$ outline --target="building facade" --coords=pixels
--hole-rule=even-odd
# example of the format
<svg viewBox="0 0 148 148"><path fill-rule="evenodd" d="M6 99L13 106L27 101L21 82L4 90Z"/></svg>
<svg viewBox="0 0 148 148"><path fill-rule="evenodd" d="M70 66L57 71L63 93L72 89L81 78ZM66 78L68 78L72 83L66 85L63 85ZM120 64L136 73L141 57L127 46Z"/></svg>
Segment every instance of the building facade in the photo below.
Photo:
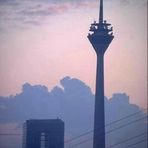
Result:
<svg viewBox="0 0 148 148"><path fill-rule="evenodd" d="M34 119L36 120L28 120L24 123L23 136L23 148L64 148L64 122L62 120L58 119L52 119L38 120Z"/></svg>

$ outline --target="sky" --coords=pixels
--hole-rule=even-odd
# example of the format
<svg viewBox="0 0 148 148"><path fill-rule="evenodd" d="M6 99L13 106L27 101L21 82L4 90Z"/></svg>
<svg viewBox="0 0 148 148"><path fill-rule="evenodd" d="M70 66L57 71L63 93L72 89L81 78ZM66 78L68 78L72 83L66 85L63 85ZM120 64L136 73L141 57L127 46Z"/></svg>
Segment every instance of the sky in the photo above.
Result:
<svg viewBox="0 0 148 148"><path fill-rule="evenodd" d="M96 55L94 50L88 40L87 37L90 25L94 20L98 20L99 6L99 0L22 0L0 0L0 79L0 96L5 96L14 95L21 92L22 84L28 82L33 85L38 84L46 85L49 90L54 86L58 84L60 79L66 76L70 76L81 80L91 87L93 93L95 89L96 65ZM116 92L127 93L130 97L130 102L134 103L146 109L147 99L147 0L105 0L104 5L104 17L108 22L112 23L115 37L108 49L105 55L105 95L109 97Z"/></svg>

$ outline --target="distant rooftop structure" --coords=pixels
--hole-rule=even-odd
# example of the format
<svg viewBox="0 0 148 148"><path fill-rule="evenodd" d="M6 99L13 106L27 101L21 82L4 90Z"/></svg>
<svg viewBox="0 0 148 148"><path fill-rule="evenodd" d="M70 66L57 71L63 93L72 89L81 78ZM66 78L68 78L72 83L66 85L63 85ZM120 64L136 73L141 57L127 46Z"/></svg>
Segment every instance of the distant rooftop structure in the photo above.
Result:
<svg viewBox="0 0 148 148"><path fill-rule="evenodd" d="M32 120L28 120L24 123L23 134L23 148L64 148L64 122L60 119L40 119L42 120L36 119L30 119Z"/></svg>

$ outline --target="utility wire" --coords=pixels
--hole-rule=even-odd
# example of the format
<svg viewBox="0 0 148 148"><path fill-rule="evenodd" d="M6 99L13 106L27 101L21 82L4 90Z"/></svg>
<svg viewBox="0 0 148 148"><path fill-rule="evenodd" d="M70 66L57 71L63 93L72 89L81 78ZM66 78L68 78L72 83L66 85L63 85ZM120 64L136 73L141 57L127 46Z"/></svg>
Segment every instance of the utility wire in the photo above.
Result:
<svg viewBox="0 0 148 148"><path fill-rule="evenodd" d="M114 121L105 125L106 126L108 126L115 123L128 118L130 117L138 114L142 112L141 111L137 111L139 112L136 112L127 116L124 117L120 119ZM144 109L144 111L148 111L148 109Z"/></svg>
<svg viewBox="0 0 148 148"><path fill-rule="evenodd" d="M90 131L89 131L80 135L70 139L65 141L65 143L68 143L74 140L79 139L79 138L89 134L93 132L93 130L92 130Z"/></svg>
<svg viewBox="0 0 148 148"><path fill-rule="evenodd" d="M134 139L138 137L142 136L146 134L146 132L143 133L138 135L137 135L123 141L117 143L113 145L107 146L107 148L109 148L114 147L118 145L126 142ZM87 142L93 140L93 138L89 138L89 139L84 140L69 147L67 148L72 148ZM143 142L147 140L145 139L141 141L133 144L129 145L126 147L125 148L131 147L132 146Z"/></svg>
<svg viewBox="0 0 148 148"><path fill-rule="evenodd" d="M131 122L128 122L128 123L113 129L106 132L106 134L108 134L115 131L116 130L120 129L121 128L129 125L144 119L147 117L148 117L148 116L144 116L144 117L138 119Z"/></svg>
<svg viewBox="0 0 148 148"><path fill-rule="evenodd" d="M87 139L73 145L67 148L72 148L82 144L87 142L93 140L93 138L89 138Z"/></svg>
<svg viewBox="0 0 148 148"><path fill-rule="evenodd" d="M125 142L135 139L135 138L142 136L147 133L146 132L130 138L119 143L116 143L116 144L107 147L107 148L110 148L116 146L116 145L122 144L122 143L125 143ZM84 140L80 142L67 148L72 148L78 146L79 145L87 142L93 139L91 138ZM133 144L132 145L128 145L128 148L129 146L131 147L131 146L133 146ZM142 141L143 142L143 140ZM140 142L141 143L141 141ZM139 143L139 142L138 142ZM136 144L137 144L137 143ZM135 144L134 144L135 145ZM126 148L127 148L127 147Z"/></svg>
<svg viewBox="0 0 148 148"><path fill-rule="evenodd" d="M129 125L130 124L137 122L145 118L146 117L148 116L144 116L144 117L133 121L126 124L118 127L119 128L115 128L105 133L108 134L115 131L116 130ZM112 122L105 125L105 127L109 126L115 123L128 118L138 114L142 112L140 111L137 112L132 114L124 117L115 121ZM87 132L86 132L78 136L68 140L64 141L64 143L67 143L77 139L88 134L92 133L94 131L92 130ZM0 134L0 136L19 136L23 134L2 134L4 133ZM90 139L85 140L74 145L69 148L76 146L77 145L79 145L88 141L93 139L91 138L92 139L88 138ZM146 110L148 109L143 109Z"/></svg>
<svg viewBox="0 0 148 148"><path fill-rule="evenodd" d="M136 112L127 116L124 117L120 119L114 121L106 124L105 127L109 126L115 123L123 120L138 114L142 112L141 111L137 111L139 112ZM94 131L92 130L89 131L82 134L80 134L80 135L65 141L64 143L67 143L77 139L88 134L92 133ZM19 136L23 134L12 134L0 133L0 136ZM143 109L143 111L147 111L148 109Z"/></svg>
<svg viewBox="0 0 148 148"><path fill-rule="evenodd" d="M137 112L132 114L124 117L120 119L116 120L105 125L105 127L109 126L115 123L128 118L138 114L142 112L140 111ZM65 141L65 143L67 143L77 139L84 136L89 134L93 132L93 130L91 130L82 134L80 134L80 135ZM144 110L148 110L148 109L144 109ZM100 127L100 129L101 129L101 128Z"/></svg>
<svg viewBox="0 0 148 148"><path fill-rule="evenodd" d="M105 147L107 148L111 148L118 145L126 142L132 140L136 138L147 134L147 132L144 132L140 134L129 138L125 140L112 145Z"/></svg>
<svg viewBox="0 0 148 148"><path fill-rule="evenodd" d="M116 130L129 125L139 121L145 118L146 117L148 116L146 116L137 120L135 120L131 122L130 122L127 124L121 126L117 128L115 128L112 130L106 132L105 134L108 134L115 131ZM68 148L74 147L78 145L82 144L91 140L93 139L91 138L88 139L73 145L70 147Z"/></svg>
<svg viewBox="0 0 148 148"><path fill-rule="evenodd" d="M137 122L145 118L146 117L148 116L144 116L144 117L133 121L126 124L113 129L105 133L108 134L115 131L116 130L129 125L130 124ZM135 113L122 118L107 124L104 126L108 126L120 121L128 118L137 114L142 113L140 112L142 111L138 112ZM77 139L90 133L94 131L92 130L90 131L89 131L85 133L73 138L66 141L63 143L67 143ZM92 138L88 138L90 139L87 139L75 144L76 145L72 145L71 147L68 148L72 148L79 145L87 142L91 140L92 140ZM23 134L21 134L0 134L0 136L19 136ZM124 142L122 141L123 144L125 142L131 140L141 135L137 135L137 136L132 137L126 140L124 140ZM120 142L114 145L112 145L106 148L109 148L119 144L120 143L122 142ZM140 134L142 135L145 133ZM132 145L127 146L129 147ZM140 142L141 144L141 141Z"/></svg>
<svg viewBox="0 0 148 148"><path fill-rule="evenodd" d="M138 119L128 123L128 124L123 125L117 128L114 128L114 129L107 132L105 133L108 134L112 132L125 126L129 126L127 125L132 124L141 120L147 117L148 116L144 116L144 117ZM107 124L104 126L106 127L120 121L128 118L137 114L141 113L141 111L139 111L137 112L132 114L117 120ZM78 136L68 140L64 141L65 144L72 141L84 136L89 134L93 132L93 130L86 132ZM87 142L93 139L94 138L91 138L84 140L69 147L67 148L72 148ZM143 109L146 110L148 109Z"/></svg>
<svg viewBox="0 0 148 148"><path fill-rule="evenodd" d="M0 136L21 136L23 134L9 134L1 133Z"/></svg>
<svg viewBox="0 0 148 148"><path fill-rule="evenodd" d="M136 145L147 141L147 139L144 139L140 141L133 144L129 145L124 148L127 148L132 147L133 148L133 146L135 146Z"/></svg>

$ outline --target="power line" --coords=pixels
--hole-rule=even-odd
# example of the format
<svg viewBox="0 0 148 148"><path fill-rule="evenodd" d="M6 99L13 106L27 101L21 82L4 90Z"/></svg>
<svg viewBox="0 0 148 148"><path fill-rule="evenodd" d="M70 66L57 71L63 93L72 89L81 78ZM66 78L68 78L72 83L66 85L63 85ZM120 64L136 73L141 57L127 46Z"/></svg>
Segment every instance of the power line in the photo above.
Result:
<svg viewBox="0 0 148 148"><path fill-rule="evenodd" d="M113 145L108 146L107 148L110 148L115 146L126 142L134 139L138 137L142 136L146 134L146 132L143 133L138 135L137 135L125 140L120 142ZM72 148L87 142L93 140L93 138L89 138L89 139L84 140L80 142L69 147L67 148ZM148 139L145 139L141 141L133 144L131 145L129 145L125 148L127 148L140 143L145 141Z"/></svg>
<svg viewBox="0 0 148 148"><path fill-rule="evenodd" d="M136 112L127 116L124 117L120 119L114 121L105 125L106 126L108 126L115 123L128 118L130 117L138 114L142 112L141 111L137 111L139 112ZM148 109L144 109L144 111L148 111Z"/></svg>
<svg viewBox="0 0 148 148"><path fill-rule="evenodd" d="M140 111L137 112L132 114L124 117L115 121L109 123L105 125L105 127L109 126L115 123L128 118L130 117L138 114L142 112ZM89 134L93 132L93 130L91 130L89 131L84 133L80 135L65 141L65 143L71 142L72 141L84 136ZM143 109L146 110L148 109ZM101 129L101 128L100 127L100 129Z"/></svg>
<svg viewBox="0 0 148 148"><path fill-rule="evenodd" d="M124 148L127 148L132 147L136 145L147 141L147 139L144 139L140 141L133 144L129 145Z"/></svg>
<svg viewBox="0 0 148 148"><path fill-rule="evenodd" d="M147 117L148 116L144 116L144 117L133 121L126 124L113 129L105 133L108 134L115 131L116 130L129 125L130 124L137 122ZM109 126L115 123L123 120L136 115L142 112L140 111L137 112L132 114L124 117L115 121L109 123L105 125L105 127ZM93 130L86 132L78 136L71 139L65 141L64 143L67 143L77 139L84 136L89 134L93 132ZM1 134L0 135L1 136L19 136L23 134L7 134L3 133ZM91 138L88 139L83 141L76 144L71 147L73 147L77 145L79 145L86 142L90 140L92 140L92 138L90 139ZM143 109L146 110L148 109Z"/></svg>
<svg viewBox="0 0 148 148"><path fill-rule="evenodd" d="M80 135L70 139L65 141L65 143L67 143L77 139L84 136L89 134L93 132L93 130L89 131Z"/></svg>
<svg viewBox="0 0 148 148"><path fill-rule="evenodd" d="M105 133L108 134L116 130L129 125L130 124L132 124L141 120L147 117L147 115L143 117L138 119L131 122L128 122L128 123L121 126L117 128L114 128L114 129L107 132ZM141 113L141 111L139 111L137 112L132 114L117 120L112 122L105 125L105 127L109 126L115 123L128 118L137 114ZM78 136L71 139L67 140L64 142L65 144L72 141L84 136L89 134L93 132L93 130L86 132ZM91 138L84 140L69 147L70 148L72 148L76 146L80 145L89 141L93 139L94 138ZM148 109L143 109L146 110ZM136 137L135 135L134 137Z"/></svg>
<svg viewBox="0 0 148 148"><path fill-rule="evenodd" d="M128 122L127 124L117 127L119 128L114 128L114 129L107 132L105 133L108 134L116 130L129 125L139 121L147 117L148 116L145 116L141 118L133 121L132 122ZM127 116L117 120L107 124L104 126L108 126L115 123L130 117L140 113L142 112L140 111L138 112L137 112L133 114ZM75 140L81 137L91 133L92 132L94 131L92 130L90 131L89 131L85 133L73 138L66 141L64 142L67 143L71 141ZM71 147L73 147L77 145L79 145L86 142L90 140L93 140L89 138L89 139L83 141L76 144ZM143 109L146 110L148 109Z"/></svg>
<svg viewBox="0 0 148 148"><path fill-rule="evenodd" d="M21 136L23 134L9 134L1 133L0 136Z"/></svg>
<svg viewBox="0 0 148 148"><path fill-rule="evenodd" d="M116 130L129 125L130 124L132 124L141 120L145 118L146 117L148 116L146 116L144 117L139 119L128 123L129 124L126 124L114 129L107 132L105 133L108 134L115 131ZM90 139L85 140L74 145L68 148L74 147L78 145L82 144L91 140L92 140L92 138L88 138Z"/></svg>
<svg viewBox="0 0 148 148"><path fill-rule="evenodd" d="M105 133L108 134L115 131L116 130L129 125L130 124L132 124L141 120L147 117L148 116L145 116L141 118L133 121L132 122L128 122L128 123L113 129ZM67 143L69 142L77 139L90 133L94 131L92 130L90 131L89 131L85 133L73 138L66 141L63 143ZM137 113L132 114L122 118L123 119L119 119L110 123L109 123L104 126L108 126L112 124L120 121L124 119L128 118L137 114L141 112L137 112ZM75 144L76 145L72 145L71 147L68 148L72 148L79 145L87 142L91 140L92 140L92 138L88 138L90 139L87 139ZM137 136L132 137L128 139L118 143L110 146L108 147L106 148L108 148L112 147L121 143L123 143L127 141L131 140L141 135L137 135ZM23 134L21 134L0 134L0 136L19 136ZM142 135L145 133L140 134ZM130 144L128 147L131 146Z"/></svg>
<svg viewBox="0 0 148 148"><path fill-rule="evenodd" d="M142 134L137 135L130 138L115 144L117 144L111 145L106 148L110 148L115 146L126 142L132 140L136 138L142 136L146 134L146 132L143 133ZM72 148L87 142L93 140L93 138L89 138L89 139L84 140L67 148ZM133 145L133 144L132 145L128 145L128 147ZM143 140L142 141L143 142ZM140 141L141 142L141 141ZM138 142L139 143L139 142ZM136 144L137 144L137 143ZM135 145L135 144L134 144ZM126 147L127 148L127 147Z"/></svg>
<svg viewBox="0 0 148 148"><path fill-rule="evenodd" d="M144 132L140 134L132 137L125 140L112 145L106 147L109 148L114 147L115 146L126 142L132 140L136 138L144 135L148 133L146 132Z"/></svg>
<svg viewBox="0 0 148 148"><path fill-rule="evenodd" d="M124 117L120 119L114 121L106 124L105 127L109 126L115 123L123 120L136 115L140 113L141 113L141 111L137 111L139 112L136 112L127 116ZM93 132L93 130L91 130L89 131L84 133L80 135L65 141L64 143L67 143L77 139L84 136ZM23 134L10 134L0 133L0 136L19 136ZM147 111L148 109L143 109L143 111Z"/></svg>
<svg viewBox="0 0 148 148"><path fill-rule="evenodd" d="M129 125L133 123L137 122L146 118L147 117L148 117L148 116L145 116L144 117L133 121L126 124L118 127L106 132L106 134L108 134L115 131L116 130L120 129L121 128Z"/></svg>
<svg viewBox="0 0 148 148"><path fill-rule="evenodd" d="M85 140L84 140L80 142L69 147L67 148L72 148L82 144L92 140L94 139L90 138Z"/></svg>

